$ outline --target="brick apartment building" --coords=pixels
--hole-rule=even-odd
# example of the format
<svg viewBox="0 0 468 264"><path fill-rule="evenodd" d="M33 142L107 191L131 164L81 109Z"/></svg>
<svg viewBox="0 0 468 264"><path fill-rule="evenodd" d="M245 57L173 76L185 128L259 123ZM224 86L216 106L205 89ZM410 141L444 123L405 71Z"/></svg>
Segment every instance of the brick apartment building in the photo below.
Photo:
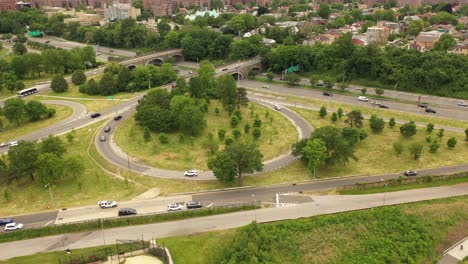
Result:
<svg viewBox="0 0 468 264"><path fill-rule="evenodd" d="M16 1L14 0L0 0L0 11L12 10L16 9Z"/></svg>
<svg viewBox="0 0 468 264"><path fill-rule="evenodd" d="M144 8L152 10L155 16L168 16L173 14L177 8L180 8L194 6L207 7L209 10L211 7L211 0L143 0ZM223 0L223 5L234 5L240 2L245 4L251 2L247 0ZM255 0L255 4L262 5L270 4L272 0Z"/></svg>

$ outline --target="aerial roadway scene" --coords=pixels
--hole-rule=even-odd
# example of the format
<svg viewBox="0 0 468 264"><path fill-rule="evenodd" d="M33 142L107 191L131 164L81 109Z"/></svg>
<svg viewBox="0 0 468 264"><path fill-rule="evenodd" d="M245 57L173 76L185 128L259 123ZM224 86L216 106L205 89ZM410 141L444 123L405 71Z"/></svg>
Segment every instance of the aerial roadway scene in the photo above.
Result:
<svg viewBox="0 0 468 264"><path fill-rule="evenodd" d="M82 264L86 263L173 264L468 264L468 1L462 0L78 0L0 0L0 264Z"/></svg>

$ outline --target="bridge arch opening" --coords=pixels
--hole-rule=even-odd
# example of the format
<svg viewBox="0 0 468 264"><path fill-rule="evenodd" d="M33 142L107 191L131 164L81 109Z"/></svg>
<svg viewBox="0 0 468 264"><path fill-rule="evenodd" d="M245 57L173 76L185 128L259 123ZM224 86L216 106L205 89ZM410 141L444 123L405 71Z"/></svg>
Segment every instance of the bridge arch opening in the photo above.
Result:
<svg viewBox="0 0 468 264"><path fill-rule="evenodd" d="M149 61L148 61L146 65L151 65L162 66L164 64L164 60L160 58L157 58L153 59Z"/></svg>
<svg viewBox="0 0 468 264"><path fill-rule="evenodd" d="M236 80L238 80L238 78L241 80L245 79L244 78L243 74L241 73L238 74L237 72L233 73L232 74L233 78Z"/></svg>
<svg viewBox="0 0 468 264"><path fill-rule="evenodd" d="M177 54L175 55L172 56L172 57L176 63L181 62L185 61L184 60L184 59L183 55Z"/></svg>
<svg viewBox="0 0 468 264"><path fill-rule="evenodd" d="M127 66L127 69L130 71L134 70L136 67L136 65L132 65L134 64Z"/></svg>
<svg viewBox="0 0 468 264"><path fill-rule="evenodd" d="M254 67L250 70L253 74L254 72L254 75L257 75L261 73L261 71L260 67Z"/></svg>

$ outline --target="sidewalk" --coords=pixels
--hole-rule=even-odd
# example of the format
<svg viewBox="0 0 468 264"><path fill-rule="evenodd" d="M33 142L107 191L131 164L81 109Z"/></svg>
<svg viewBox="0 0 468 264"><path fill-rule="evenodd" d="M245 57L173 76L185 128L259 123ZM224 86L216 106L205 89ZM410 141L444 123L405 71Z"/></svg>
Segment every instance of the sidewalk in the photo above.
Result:
<svg viewBox="0 0 468 264"><path fill-rule="evenodd" d="M465 237L464 239L451 246L451 247L444 252L444 256L442 258L438 263L439 264L456 264L468 256L468 237Z"/></svg>
<svg viewBox="0 0 468 264"><path fill-rule="evenodd" d="M450 197L468 195L468 183L458 185L401 191L384 194L349 195L341 196L337 195L325 196L312 196L313 202L276 208L269 208L196 218L162 223L107 229L97 231L76 233L11 242L1 244L0 261L18 256L30 255L41 252L49 252L70 249L90 247L113 243L118 239L134 239L138 238L149 239L153 237L167 237L192 234L209 231L229 229L244 226L255 220L259 223L307 217L326 214L365 209L387 205L392 205Z"/></svg>

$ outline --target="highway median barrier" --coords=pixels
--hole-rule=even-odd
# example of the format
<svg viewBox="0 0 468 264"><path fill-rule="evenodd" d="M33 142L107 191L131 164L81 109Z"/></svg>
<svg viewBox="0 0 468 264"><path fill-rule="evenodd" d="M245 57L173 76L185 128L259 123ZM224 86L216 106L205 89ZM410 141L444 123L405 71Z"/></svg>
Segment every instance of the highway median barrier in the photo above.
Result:
<svg viewBox="0 0 468 264"><path fill-rule="evenodd" d="M38 228L27 229L6 233L2 233L0 236L0 243L29 239L62 234L86 231L90 231L135 225L139 225L156 223L180 220L191 218L208 216L242 211L253 210L257 208L256 204L250 203L237 203L219 207L214 207L199 209L185 210L178 212L164 213L144 215L140 215L99 219L73 223L67 224L47 226Z"/></svg>

